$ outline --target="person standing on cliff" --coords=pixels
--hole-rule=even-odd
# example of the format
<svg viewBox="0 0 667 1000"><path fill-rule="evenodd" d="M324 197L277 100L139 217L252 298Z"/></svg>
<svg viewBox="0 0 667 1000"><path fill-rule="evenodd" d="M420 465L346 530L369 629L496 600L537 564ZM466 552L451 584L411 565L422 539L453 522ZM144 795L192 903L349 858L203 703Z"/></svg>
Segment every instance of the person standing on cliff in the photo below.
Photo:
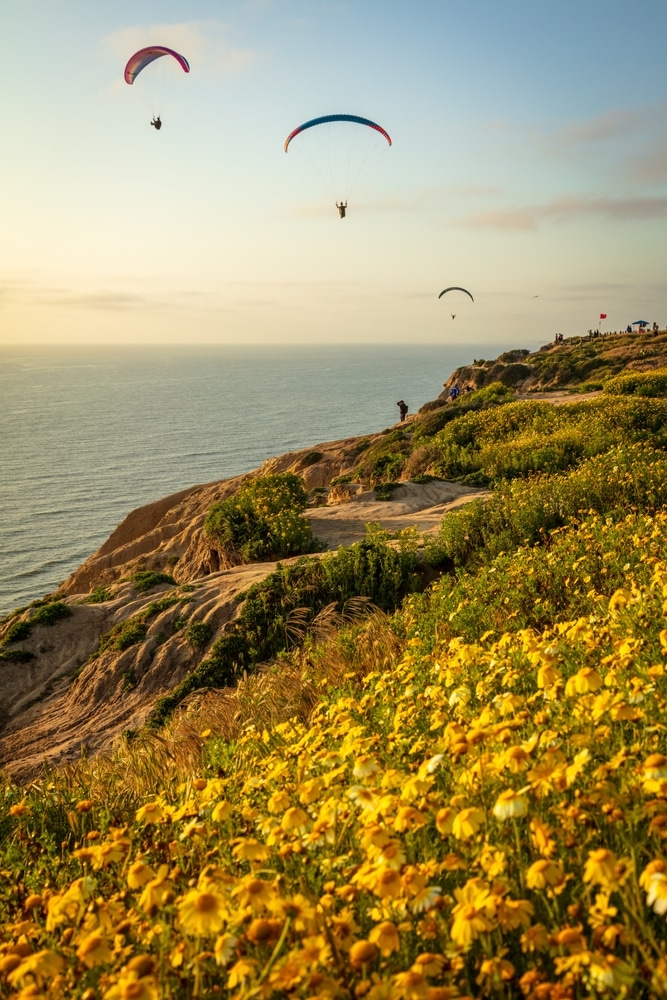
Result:
<svg viewBox="0 0 667 1000"><path fill-rule="evenodd" d="M402 423L405 419L408 412L408 406L402 399L396 403L399 408L400 416L400 420Z"/></svg>

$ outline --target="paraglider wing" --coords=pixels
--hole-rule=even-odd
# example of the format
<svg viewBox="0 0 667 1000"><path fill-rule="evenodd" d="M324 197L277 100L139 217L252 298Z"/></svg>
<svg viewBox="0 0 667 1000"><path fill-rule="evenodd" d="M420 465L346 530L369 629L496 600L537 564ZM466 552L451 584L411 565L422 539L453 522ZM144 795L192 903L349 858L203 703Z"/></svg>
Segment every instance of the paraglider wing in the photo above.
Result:
<svg viewBox="0 0 667 1000"><path fill-rule="evenodd" d="M390 146L392 145L392 141L389 135L382 126L368 119L354 115L344 114L334 114L319 117L308 121L299 126L289 134L284 144L284 149L286 153L289 145L293 138L305 130L318 125L338 121L342 121L351 122L367 126L375 130L384 136Z"/></svg>
<svg viewBox="0 0 667 1000"><path fill-rule="evenodd" d="M448 292L456 290L463 292L469 296L474 303L474 299L471 293L466 289L459 286L450 286L442 291L437 298L440 298Z"/></svg>
<svg viewBox="0 0 667 1000"><path fill-rule="evenodd" d="M174 50L163 46L151 46L138 50L129 60L124 71L124 78L127 84L132 85L139 73L148 65L155 60L166 55L172 56L179 64L186 73L190 73L190 67L186 58Z"/></svg>

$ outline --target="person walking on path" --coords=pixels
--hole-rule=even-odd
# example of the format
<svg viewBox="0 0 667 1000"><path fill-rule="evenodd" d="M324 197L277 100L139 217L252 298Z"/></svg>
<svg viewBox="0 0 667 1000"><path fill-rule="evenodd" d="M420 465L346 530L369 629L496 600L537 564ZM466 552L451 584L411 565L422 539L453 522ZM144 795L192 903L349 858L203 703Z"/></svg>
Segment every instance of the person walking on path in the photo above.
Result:
<svg viewBox="0 0 667 1000"><path fill-rule="evenodd" d="M399 407L400 417L401 422L405 421L406 416L408 412L408 406L403 400L397 401L397 406Z"/></svg>

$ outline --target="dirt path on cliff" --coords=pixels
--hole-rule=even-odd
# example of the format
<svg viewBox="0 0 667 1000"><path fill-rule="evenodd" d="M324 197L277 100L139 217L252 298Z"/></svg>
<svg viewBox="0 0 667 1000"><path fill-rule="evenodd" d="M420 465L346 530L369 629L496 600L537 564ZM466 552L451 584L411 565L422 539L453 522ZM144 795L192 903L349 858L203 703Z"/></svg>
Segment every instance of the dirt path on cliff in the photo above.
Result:
<svg viewBox="0 0 667 1000"><path fill-rule="evenodd" d="M467 486L454 482L434 481L426 484L404 483L394 490L389 501L378 501L373 490L356 494L346 503L318 508L307 512L315 537L327 544L329 549L334 549L341 545L350 545L364 537L367 523L378 523L386 530L394 532L413 527L423 534L437 532L446 513L463 505L476 497L488 495L488 491Z"/></svg>

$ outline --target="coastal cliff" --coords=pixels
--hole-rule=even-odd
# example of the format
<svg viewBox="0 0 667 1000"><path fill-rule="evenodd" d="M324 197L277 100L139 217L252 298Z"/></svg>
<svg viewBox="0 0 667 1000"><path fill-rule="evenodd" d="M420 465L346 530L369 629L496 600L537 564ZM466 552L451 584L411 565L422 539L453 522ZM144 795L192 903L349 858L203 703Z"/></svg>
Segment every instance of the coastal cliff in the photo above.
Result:
<svg viewBox="0 0 667 1000"><path fill-rule="evenodd" d="M449 424L465 415L531 398L561 405L596 397L608 379L625 372L655 371L667 366L667 333L652 335L576 339L535 352L510 351L491 362L479 360L452 373L439 396L413 416L382 433L334 441L269 459L258 469L233 479L194 486L133 511L95 552L47 599L8 617L0 626L0 641L4 662L0 678L0 768L20 781L34 776L45 762L55 764L110 748L122 732L135 732L145 724L158 700L176 688L201 664L207 644L195 641L187 624L202 623L210 644L238 618L243 593L275 572L276 562L232 565L223 547L206 531L205 522L212 505L234 496L244 483L261 476L291 473L301 476L311 498L307 517L324 554L364 539L367 524L381 525L389 537L412 527L422 539L436 536L446 515L471 501L486 498L494 484L487 471L460 469L449 477L439 449L440 436ZM449 391L454 384L464 392L456 404L449 401ZM42 609L61 609L61 614L39 615Z"/></svg>

